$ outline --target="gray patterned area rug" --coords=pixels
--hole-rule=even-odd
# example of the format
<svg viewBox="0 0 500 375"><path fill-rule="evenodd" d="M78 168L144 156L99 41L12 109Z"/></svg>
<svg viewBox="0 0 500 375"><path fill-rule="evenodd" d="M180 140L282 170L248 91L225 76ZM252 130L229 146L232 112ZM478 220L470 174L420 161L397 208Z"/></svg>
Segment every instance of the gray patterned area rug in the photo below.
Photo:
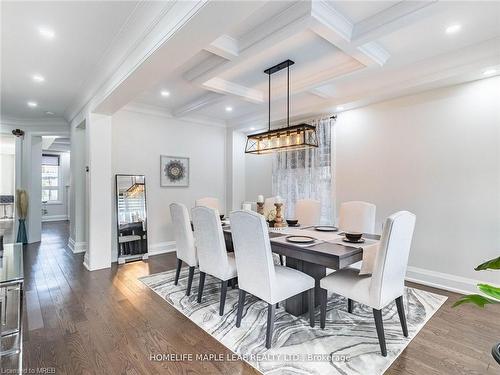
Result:
<svg viewBox="0 0 500 375"><path fill-rule="evenodd" d="M195 273L191 296L187 297L185 293L187 282L187 268L182 268L178 286L174 285L175 270L139 278L141 281L178 310L228 348L234 353L230 359L241 359L246 361L262 373L275 375L294 374L352 374L375 375L382 374L391 364L444 302L447 297L412 288L406 288L404 302L409 333L408 339L403 336L395 303L382 310L388 352L387 357L381 356L372 311L369 307L354 302L353 314L347 313L347 301L343 296L329 295L325 330L319 328L319 306L316 310L316 327L310 328L307 316L297 318L285 311L283 304L277 309L272 348L267 350L265 346L267 303L247 294L241 327L235 327L238 291L228 288L224 317L218 316L220 289L220 281L207 275L201 304L196 303L199 272Z"/></svg>

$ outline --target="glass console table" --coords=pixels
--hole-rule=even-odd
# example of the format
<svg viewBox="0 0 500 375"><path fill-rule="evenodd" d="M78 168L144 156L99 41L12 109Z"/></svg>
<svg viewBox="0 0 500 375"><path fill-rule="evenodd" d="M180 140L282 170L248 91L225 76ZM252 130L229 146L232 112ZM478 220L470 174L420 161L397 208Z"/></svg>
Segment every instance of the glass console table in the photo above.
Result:
<svg viewBox="0 0 500 375"><path fill-rule="evenodd" d="M22 318L24 277L23 270L23 248L22 244L4 244L4 251L0 251L0 310L0 357L22 353ZM7 326L7 317L12 311L11 302L12 298L11 292L17 291L18 297L13 300L17 300L17 323L15 327L11 328ZM1 344L2 340L8 337L17 336L17 339L12 347L8 349L4 349Z"/></svg>

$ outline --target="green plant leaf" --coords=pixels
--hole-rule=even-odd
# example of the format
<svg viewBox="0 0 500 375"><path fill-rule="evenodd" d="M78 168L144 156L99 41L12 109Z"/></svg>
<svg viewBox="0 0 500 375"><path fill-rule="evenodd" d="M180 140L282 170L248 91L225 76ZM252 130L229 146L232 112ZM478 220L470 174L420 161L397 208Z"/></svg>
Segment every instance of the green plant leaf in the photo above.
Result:
<svg viewBox="0 0 500 375"><path fill-rule="evenodd" d="M500 301L500 289L499 287L495 287L487 284L478 284L477 286L481 291L489 296L494 298Z"/></svg>
<svg viewBox="0 0 500 375"><path fill-rule="evenodd" d="M487 261L479 265L474 269L477 271L491 269L495 269L500 270L500 257L498 257L498 258Z"/></svg>
<svg viewBox="0 0 500 375"><path fill-rule="evenodd" d="M462 297L454 303L452 307L455 307L465 303L472 303L480 307L484 307L487 303L488 304L500 303L498 302L490 299L481 295L477 294L472 294L474 295L466 295Z"/></svg>

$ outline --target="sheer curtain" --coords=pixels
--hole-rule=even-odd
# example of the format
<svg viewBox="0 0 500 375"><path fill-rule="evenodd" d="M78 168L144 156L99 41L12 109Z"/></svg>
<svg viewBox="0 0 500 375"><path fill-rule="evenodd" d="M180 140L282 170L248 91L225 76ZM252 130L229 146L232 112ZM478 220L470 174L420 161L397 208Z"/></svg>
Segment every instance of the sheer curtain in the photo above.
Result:
<svg viewBox="0 0 500 375"><path fill-rule="evenodd" d="M302 150L281 152L275 154L273 161L273 170L272 187L273 195L279 195L283 198L286 210L284 218L293 218L295 214L295 202L299 199L313 199L321 201L321 224L328 224L332 223L332 145L331 132L334 120L328 116L313 120L311 124L316 126L319 147Z"/></svg>

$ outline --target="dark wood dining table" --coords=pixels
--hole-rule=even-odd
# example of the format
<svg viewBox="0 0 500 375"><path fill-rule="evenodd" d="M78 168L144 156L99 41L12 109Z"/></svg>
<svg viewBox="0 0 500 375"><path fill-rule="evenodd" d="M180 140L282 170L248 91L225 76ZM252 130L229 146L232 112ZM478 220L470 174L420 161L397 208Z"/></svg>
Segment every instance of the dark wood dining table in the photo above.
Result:
<svg viewBox="0 0 500 375"><path fill-rule="evenodd" d="M361 248L348 244L344 245L323 241L318 241L318 243L306 247L283 241L277 242L272 239L289 235L288 233L270 230L269 234L272 251L277 254L282 255L286 257L286 266L300 271L309 275L315 279L315 304L318 305L320 301L320 280L326 276L326 269L340 270L361 260L363 252ZM286 300L285 307L286 311L295 316L305 314L308 310L308 300L307 291ZM223 231L228 251L233 251L233 246L230 226L224 226ZM313 236L314 227L307 227L302 229L304 230L304 235ZM364 234L363 237L368 239L379 240L381 236L374 234Z"/></svg>

